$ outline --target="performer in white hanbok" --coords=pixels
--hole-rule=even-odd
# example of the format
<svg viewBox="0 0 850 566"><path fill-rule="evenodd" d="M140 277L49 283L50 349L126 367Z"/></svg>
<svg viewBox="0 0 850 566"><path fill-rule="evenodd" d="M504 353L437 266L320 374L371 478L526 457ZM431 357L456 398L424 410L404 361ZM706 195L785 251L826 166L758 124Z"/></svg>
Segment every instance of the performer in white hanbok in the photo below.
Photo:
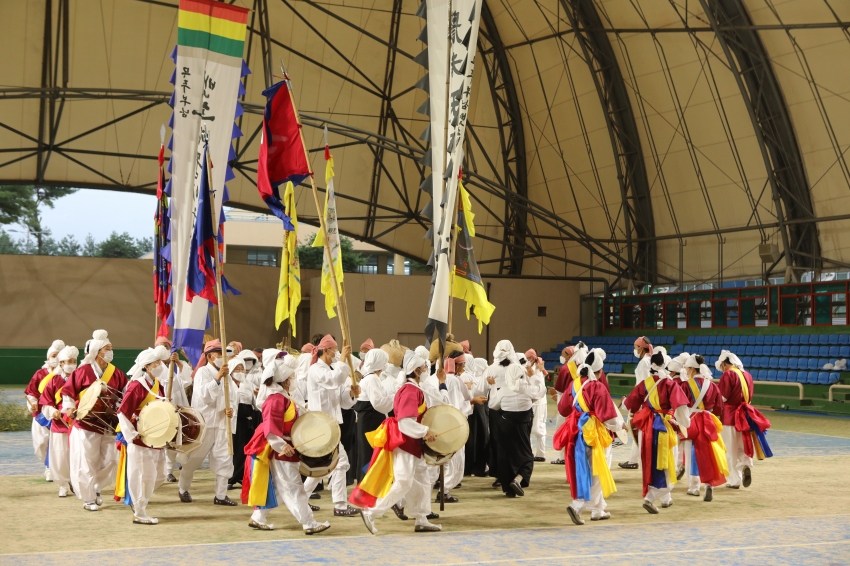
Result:
<svg viewBox="0 0 850 566"><path fill-rule="evenodd" d="M34 373L25 389L25 397L28 411L32 417L31 430L34 453L39 461L44 463L45 467L44 472L45 480L49 482L53 481L47 459L48 449L51 427L51 423L41 415L38 409L38 401L46 385L56 376L60 374L59 367L58 354L66 346L62 340L54 340L47 352L47 357L42 367Z"/></svg>
<svg viewBox="0 0 850 566"><path fill-rule="evenodd" d="M58 497L67 497L70 484L70 474L69 421L61 414L62 400L61 391L70 375L74 372L77 366L78 349L73 346L66 346L58 353L56 373L44 387L38 402L38 408L41 415L50 422L49 459L52 479L58 486Z"/></svg>

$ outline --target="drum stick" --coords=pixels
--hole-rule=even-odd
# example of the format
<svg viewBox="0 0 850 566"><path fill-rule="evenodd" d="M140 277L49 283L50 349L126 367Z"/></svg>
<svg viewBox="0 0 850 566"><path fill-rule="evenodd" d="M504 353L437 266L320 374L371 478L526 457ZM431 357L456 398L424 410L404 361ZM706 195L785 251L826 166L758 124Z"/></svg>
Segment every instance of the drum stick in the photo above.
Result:
<svg viewBox="0 0 850 566"><path fill-rule="evenodd" d="M442 432L435 434L435 438L436 437L442 436L441 435L463 427L466 423L462 424Z"/></svg>
<svg viewBox="0 0 850 566"><path fill-rule="evenodd" d="M309 440L305 441L300 444L296 446L293 446L293 449L297 450L299 448L309 443L324 437L327 436L327 433L321 433L320 435L313 438Z"/></svg>
<svg viewBox="0 0 850 566"><path fill-rule="evenodd" d="M166 422L164 423L159 423L147 428L148 429L138 431L139 436L145 435L168 427L170 423Z"/></svg>

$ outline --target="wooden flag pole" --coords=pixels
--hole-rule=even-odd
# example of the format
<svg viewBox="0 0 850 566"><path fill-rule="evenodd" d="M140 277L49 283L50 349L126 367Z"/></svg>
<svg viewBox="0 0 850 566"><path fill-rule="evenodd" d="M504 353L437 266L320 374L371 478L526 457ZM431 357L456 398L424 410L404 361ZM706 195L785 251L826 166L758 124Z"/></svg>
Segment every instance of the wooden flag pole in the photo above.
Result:
<svg viewBox="0 0 850 566"><path fill-rule="evenodd" d="M174 370L174 361L172 360L169 364L168 368L169 380L167 388L167 392L166 397L168 400L173 402L172 396L173 384L175 379Z"/></svg>
<svg viewBox="0 0 850 566"><path fill-rule="evenodd" d="M221 268L219 258L218 235L218 224L215 223L215 210L214 201L211 204L214 224L213 229L215 240L213 259L216 287L216 294L218 301L217 309L218 315L220 341L222 345L222 357L224 366L228 363L224 313L223 304L223 294L221 284ZM231 419L226 417L225 422L229 456L233 456L233 445ZM223 389L225 405L226 410L231 408L229 387L230 381L229 370L224 379ZM209 192L210 199L213 194L212 175L212 162L207 152L208 178Z"/></svg>
<svg viewBox="0 0 850 566"><path fill-rule="evenodd" d="M287 88L298 125L302 146L307 164L311 185L320 225L320 229L324 239L324 249L327 256L334 293L337 303L343 340L343 347L351 346L350 333L348 322L347 304L340 296L340 287L338 283L332 259L326 224L317 187L314 178L314 172L312 168L303 135L303 126L286 72L283 69L284 79L287 83ZM350 368L353 380L355 369L349 356L346 362Z"/></svg>

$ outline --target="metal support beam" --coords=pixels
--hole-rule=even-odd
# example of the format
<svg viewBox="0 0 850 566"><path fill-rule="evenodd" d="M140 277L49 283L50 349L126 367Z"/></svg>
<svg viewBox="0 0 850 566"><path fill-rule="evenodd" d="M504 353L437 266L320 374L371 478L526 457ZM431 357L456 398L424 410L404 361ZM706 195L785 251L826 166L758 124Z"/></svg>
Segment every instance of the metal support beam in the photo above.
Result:
<svg viewBox="0 0 850 566"><path fill-rule="evenodd" d="M786 264L786 279L793 275L792 266L821 269L820 248L811 195L801 153L788 108L768 54L756 31L738 27L752 25L752 20L742 0L699 0L708 18L733 74L747 108L770 183ZM807 223L787 225L786 221L792 219L811 219Z"/></svg>
<svg viewBox="0 0 850 566"><path fill-rule="evenodd" d="M613 150L621 195L625 233L628 265L625 269L624 276L631 281L653 284L658 283L656 248L655 242L651 239L654 235L654 222L647 175L636 121L626 85L609 38L604 31L590 31L604 29L593 0L560 0L566 15L577 36L581 51L590 70L606 119L606 123Z"/></svg>
<svg viewBox="0 0 850 566"><path fill-rule="evenodd" d="M497 122L504 168L503 181L509 192L505 199L505 220L504 237L499 268L500 273L517 275L522 273L525 243L525 237L528 230L526 213L524 209L514 206L514 200L508 196L513 193L527 199L527 171L525 142L522 117L511 69L496 24L486 2L482 5L481 18L483 26L479 34L479 56L483 61L492 97Z"/></svg>

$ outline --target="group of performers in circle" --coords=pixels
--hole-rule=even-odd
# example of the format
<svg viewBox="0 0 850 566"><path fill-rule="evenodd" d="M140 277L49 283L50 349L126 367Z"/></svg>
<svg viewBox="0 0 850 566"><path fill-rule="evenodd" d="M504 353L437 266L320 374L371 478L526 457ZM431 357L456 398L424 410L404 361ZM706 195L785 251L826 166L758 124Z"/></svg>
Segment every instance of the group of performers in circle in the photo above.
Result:
<svg viewBox="0 0 850 566"><path fill-rule="evenodd" d="M308 536L330 528L314 516L322 478L331 495L335 517L360 517L370 533L377 534L375 519L391 510L401 521L413 517L415 533L441 531L430 503L433 486L440 490L436 500L454 504L464 476L490 476L508 499L526 495L535 462L544 462L547 395L557 402L558 427L552 442L565 469L572 501L566 511L573 523L583 525L585 510L593 521L610 519L605 500L617 489L611 473L611 447L632 438L631 457L619 467L642 469L642 507L652 515L672 505L672 487L686 475L687 493L711 502L718 485L736 489L751 485L753 460L772 456L765 434L771 423L752 405L753 380L734 353L723 350L716 364L722 375L716 384L701 355L684 353L671 359L663 347L654 347L645 336L635 340L637 386L622 401L625 417L611 396L604 370L605 351L579 343L564 349L554 387L547 387L543 361L533 349L518 353L507 339L496 344L492 363L472 355L467 341L457 342L450 336L444 347L406 349L395 340L376 349L371 339L361 345L358 358L329 335L317 335L298 352L275 349L246 350L237 342L206 341L196 368L180 359L165 336L139 354L127 375L113 365L113 348L105 330L96 330L82 351L57 339L48 350L45 365L34 374L25 391L35 452L45 463L45 478L58 486L59 498L75 494L88 512L103 506L102 491L113 490L114 499L132 507L134 524L157 525L147 508L154 490L164 482L175 482L181 502L192 503L192 476L206 459L215 478L214 505L236 507L227 490L241 486L241 502L254 508L248 526L258 530L274 530L268 515L282 502Z"/></svg>

